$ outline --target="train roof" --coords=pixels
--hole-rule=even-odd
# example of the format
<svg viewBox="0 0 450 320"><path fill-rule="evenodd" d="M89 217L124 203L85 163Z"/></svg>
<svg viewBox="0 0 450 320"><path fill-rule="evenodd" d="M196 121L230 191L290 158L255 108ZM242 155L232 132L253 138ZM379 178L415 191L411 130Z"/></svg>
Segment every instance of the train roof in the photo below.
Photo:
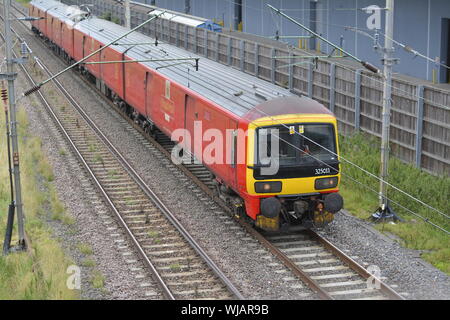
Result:
<svg viewBox="0 0 450 320"><path fill-rule="evenodd" d="M71 25L73 25L78 22L86 18L89 14L85 11L81 10L76 6L69 6L65 5L61 6L61 2L56 1L52 0L39 0L31 2L34 6L51 14L51 15L56 17L62 21Z"/></svg>
<svg viewBox="0 0 450 320"><path fill-rule="evenodd" d="M168 12L167 11L163 13L164 12L160 9L155 9L147 14L150 16L156 15L160 15L161 18L184 24L189 26L196 27L197 27L202 24L207 20L205 19L201 20L197 19L195 19L185 16L178 15L174 13Z"/></svg>
<svg viewBox="0 0 450 320"><path fill-rule="evenodd" d="M199 71L184 65L173 65L175 62L142 62L142 64L154 69L158 68L159 72L173 81L185 86L209 100L240 117L255 118L258 113L260 118L266 116L268 110L271 115L293 113L310 113L307 107L312 105L306 101L314 101L308 98L299 98L289 91L271 83L209 59L165 43L160 43L156 46L152 44L148 45L143 43L154 43L154 39L138 32L134 32L119 41L119 45L112 46L115 50L126 53L130 58L138 60L147 59L183 58L191 57L200 58ZM102 43L108 43L124 34L129 29L108 21L92 16L75 24L75 28L89 35ZM67 5L51 0L38 0L31 3L43 10L50 8L53 15L57 14L64 18L67 11ZM289 99L296 107L291 103L287 106L277 99L283 97L297 97L297 99ZM315 102L320 106L313 109L319 113L329 113L328 109ZM279 102L265 103L276 98ZM129 43L139 43L139 45L125 45ZM265 104L264 110L257 106Z"/></svg>

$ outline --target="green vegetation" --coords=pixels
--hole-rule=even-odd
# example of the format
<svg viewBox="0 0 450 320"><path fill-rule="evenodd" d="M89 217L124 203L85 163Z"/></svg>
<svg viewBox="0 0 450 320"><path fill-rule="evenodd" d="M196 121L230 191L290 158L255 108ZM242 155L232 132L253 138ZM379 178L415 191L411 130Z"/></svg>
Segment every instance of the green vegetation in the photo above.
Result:
<svg viewBox="0 0 450 320"><path fill-rule="evenodd" d="M376 225L376 229L382 232L388 232L398 236L405 247L422 251L422 258L448 274L450 274L450 239L448 235L394 204L392 204L393 209L406 221L402 223L384 223ZM450 202L448 198L450 194L450 177L437 177L426 173L391 156L389 164L389 183L419 199L447 215L450 211ZM378 208L378 195L374 192L349 178L349 176L375 191L379 190L379 181L369 176L353 166L343 161L343 172L341 188L341 193L345 201L345 208L352 214L363 219L369 219L371 215ZM341 154L344 158L357 164L378 177L380 168L380 144L379 140L363 134L356 134L348 137L340 137ZM388 192L389 198L447 230L450 230L450 224L448 219L393 189L389 187Z"/></svg>
<svg viewBox="0 0 450 320"><path fill-rule="evenodd" d="M28 7L28 4L32 1L30 0L15 0L15 2L20 3L22 6L27 7Z"/></svg>
<svg viewBox="0 0 450 320"><path fill-rule="evenodd" d="M88 147L89 152L93 152L97 151L97 148L95 144L91 143L90 143Z"/></svg>
<svg viewBox="0 0 450 320"><path fill-rule="evenodd" d="M77 246L78 250L85 255L92 255L93 253L93 249L87 244L83 243L79 243Z"/></svg>
<svg viewBox="0 0 450 320"><path fill-rule="evenodd" d="M93 161L96 163L98 163L98 162L102 164L104 163L102 156L100 154L96 154L94 157Z"/></svg>
<svg viewBox="0 0 450 320"><path fill-rule="evenodd" d="M117 179L118 171L115 169L110 169L108 172L108 176L112 179Z"/></svg>
<svg viewBox="0 0 450 320"><path fill-rule="evenodd" d="M86 258L88 259L83 260L82 265L83 267L87 267L91 268L96 266L96 264L94 260L90 258Z"/></svg>
<svg viewBox="0 0 450 320"><path fill-rule="evenodd" d="M151 238L158 238L159 236L159 232L155 231L149 231L148 234Z"/></svg>
<svg viewBox="0 0 450 320"><path fill-rule="evenodd" d="M181 269L181 265L177 263L173 264L172 264L168 267L173 271L177 271Z"/></svg>
<svg viewBox="0 0 450 320"><path fill-rule="evenodd" d="M103 289L104 287L105 278L102 273L98 270L94 270L92 274L91 281L92 286L95 288L99 289Z"/></svg>
<svg viewBox="0 0 450 320"><path fill-rule="evenodd" d="M0 300L9 299L79 299L78 291L68 289L66 283L68 276L65 271L72 263L65 255L58 242L52 235L50 230L41 217L46 216L48 211L62 215L64 208L57 198L52 182L54 178L52 169L41 150L41 142L38 138L30 136L27 132L27 117L24 109L19 109L18 116L21 164L21 178L23 193L24 210L26 217L26 231L32 243L30 252L14 253L7 256L0 256ZM2 165L0 169L0 239L3 244L6 221L7 208L10 200L6 147L4 113L2 112L0 118L0 161ZM17 229L15 229L12 244L17 243Z"/></svg>

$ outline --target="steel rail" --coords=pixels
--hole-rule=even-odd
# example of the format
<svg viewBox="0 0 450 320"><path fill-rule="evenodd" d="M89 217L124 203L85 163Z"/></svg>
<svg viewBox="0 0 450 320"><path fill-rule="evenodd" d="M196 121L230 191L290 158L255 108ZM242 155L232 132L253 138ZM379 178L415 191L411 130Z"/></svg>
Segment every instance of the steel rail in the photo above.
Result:
<svg viewBox="0 0 450 320"><path fill-rule="evenodd" d="M290 270L297 276L307 284L309 288L316 292L321 299L328 300L333 300L334 298L315 281L310 277L290 259L260 233L249 224L239 217L236 217L231 209L209 188L194 174L186 167L180 164L173 164L185 174L196 184L223 209L239 223L250 234L255 238L276 257ZM171 153L154 139L144 132L142 128L134 123L129 118L125 118L128 122L131 125L143 135L162 153L169 159L171 159ZM114 108L117 112L121 114L120 110L113 104L103 96L97 88L93 88L100 96Z"/></svg>
<svg viewBox="0 0 450 320"><path fill-rule="evenodd" d="M65 129L64 127L52 109L49 102L41 92L37 91L38 96L41 101L47 110L52 119L58 127L77 157L91 177L95 184L99 189L103 197L118 219L120 223L125 230L127 234L138 250L145 263L150 269L154 278L164 292L164 294L168 299L175 300L174 296L164 282L154 266L148 258L129 228L127 226L125 222L120 215L117 209L96 177ZM20 65L21 70L23 71L27 79L31 85L36 85L36 83L30 74L23 65ZM1 32L0 35L3 39L3 35ZM17 58L16 53L12 54ZM1 17L2 21L3 17Z"/></svg>
<svg viewBox="0 0 450 320"><path fill-rule="evenodd" d="M233 211L206 185L192 172L186 167L180 164L173 164L185 174L196 184L223 209L230 215L256 239L285 265L291 271L308 285L308 287L318 294L321 299L334 300L334 297L332 296L298 266L285 254L248 223L241 218L235 216ZM344 263L361 276L366 279L372 276L370 273L347 255L328 241L324 239L311 230L310 236L319 242L324 244L324 247L328 249ZM162 153L168 158L171 159L171 153L163 147L160 143L150 136L139 126L127 117L123 118L138 131L158 149ZM399 300L406 300L378 278L374 277L380 284L382 292L392 299ZM117 113L122 114L121 110L103 96L99 90L93 87L102 99L110 104ZM312 234L316 234L315 238Z"/></svg>
<svg viewBox="0 0 450 320"><path fill-rule="evenodd" d="M385 294L390 298L394 300L405 300L405 298L400 295L396 292L390 287L375 276L370 273L362 266L343 252L329 241L320 235L316 232L312 230L308 230L306 233L312 238L323 245L327 249L330 251L343 262L349 266L352 270L356 271L359 275L365 279L369 279L371 276L380 286L380 291Z"/></svg>
<svg viewBox="0 0 450 320"><path fill-rule="evenodd" d="M89 117L83 109L72 96L57 79L53 78L52 81L75 108L78 112L94 131L98 137L107 147L142 190L152 201L156 206L172 224L197 253L235 297L240 300L246 299L210 257L206 252L193 238L173 214L150 188L122 155L114 146L97 126ZM130 235L134 244L139 246L139 251L143 256L152 271L154 270L160 279L156 282L163 281L139 244L116 209L112 209L118 217L121 223ZM52 76L50 71L40 59L38 59L39 63L48 75ZM108 200L108 204L114 205L103 189L102 193ZM175 299L171 292L168 298ZM99 181L93 177L99 187L100 185ZM76 147L71 142L72 148ZM43 95L37 91L41 97ZM62 126L58 119L58 123ZM89 172L93 175L89 168ZM17 32L13 31L18 36ZM84 165L84 160L82 160Z"/></svg>
<svg viewBox="0 0 450 320"><path fill-rule="evenodd" d="M331 295L314 280L309 276L299 267L285 254L248 223L239 217L236 217L233 211L206 185L186 167L180 164L173 164L184 173L223 209L228 213L250 234L274 255L290 270L298 277L307 284L308 287L318 294L321 299L335 299ZM325 248L329 250L344 263L361 276L366 279L373 276L365 269L328 241L312 231L308 231L309 235L314 239L322 244ZM172 155L163 146L150 136L139 126L132 121L128 117L124 117L128 122L131 125L150 141L160 152L170 159ZM389 298L403 300L405 299L397 293L391 288L380 280L375 278L380 284L380 288L382 293L386 294ZM121 110L110 101L96 88L91 86L105 102L109 103L119 114L122 114Z"/></svg>
<svg viewBox="0 0 450 320"><path fill-rule="evenodd" d="M151 189L129 163L90 118L82 108L57 79L53 80L58 87L76 108L79 113L91 127L101 140L105 144L134 180L157 207L180 233L183 237L194 249L224 284L238 299L243 300L244 298L240 292L203 249L193 238L181 224L175 216ZM50 77L51 73L45 65L41 63L45 71Z"/></svg>
<svg viewBox="0 0 450 320"><path fill-rule="evenodd" d="M173 164L185 174L196 184L223 209L230 215L251 235L256 239L285 265L290 270L305 283L312 290L322 299L327 300L334 300L334 297L332 296L298 266L285 254L248 223L239 217L236 217L231 209L206 185L193 173L186 167L180 164ZM171 158L171 153L163 147L160 143L150 136L139 126L128 117L124 117L125 120L138 131L158 149L162 153L169 159ZM98 89L93 86L90 87L117 112L122 115L121 110L105 97ZM392 292L389 296L395 299L404 299L381 281L377 279L381 285L381 287L388 287ZM354 261L343 253L342 260L352 261ZM360 274L364 272L368 274L366 270L362 267L361 273L357 270L353 270ZM351 269L356 263L353 264L348 265ZM88 83L85 79L81 78L87 83ZM364 276L362 277L369 278Z"/></svg>

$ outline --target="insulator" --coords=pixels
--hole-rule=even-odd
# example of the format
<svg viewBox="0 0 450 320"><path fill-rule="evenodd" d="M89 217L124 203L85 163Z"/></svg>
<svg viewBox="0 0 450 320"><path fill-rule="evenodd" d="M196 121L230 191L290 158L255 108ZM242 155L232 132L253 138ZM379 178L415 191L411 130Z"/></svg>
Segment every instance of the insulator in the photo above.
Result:
<svg viewBox="0 0 450 320"><path fill-rule="evenodd" d="M24 42L22 42L21 45L21 52L22 56L26 56L28 53L28 47L26 43Z"/></svg>
<svg viewBox="0 0 450 320"><path fill-rule="evenodd" d="M8 99L8 90L6 89L1 89L0 92L1 98L5 103Z"/></svg>
<svg viewBox="0 0 450 320"><path fill-rule="evenodd" d="M23 96L28 96L33 93L39 90L41 86L42 85L37 85L28 90L23 93Z"/></svg>

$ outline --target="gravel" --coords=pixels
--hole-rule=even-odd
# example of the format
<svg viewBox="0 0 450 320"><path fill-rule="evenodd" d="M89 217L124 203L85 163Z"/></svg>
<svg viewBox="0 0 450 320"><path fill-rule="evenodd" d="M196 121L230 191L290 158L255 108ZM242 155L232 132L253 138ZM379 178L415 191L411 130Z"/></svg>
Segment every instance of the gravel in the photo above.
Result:
<svg viewBox="0 0 450 320"><path fill-rule="evenodd" d="M288 281L293 275L283 267L253 239L248 236L232 219L227 216L195 186L173 167L171 163L151 147L144 143L144 139L127 124L82 81L69 72L62 75L60 80L92 117L99 127L103 128L104 132L169 208L174 212L180 221L225 272L247 299L302 299L310 291L298 281ZM361 264L377 264L390 285L398 285L398 291L408 293L407 298L422 299L449 299L449 277L426 264L415 255L375 231L368 229L366 224L357 219L340 213L324 235L340 248L357 256ZM94 251L99 254L99 264L107 266L120 277L108 277L111 283L108 289L120 288L120 284L115 284L128 276L125 266L114 259L114 249L108 247L107 236L98 231L99 222L81 222L79 228L86 237L101 243ZM57 167L57 183L62 185L62 194L69 193L65 188L73 189L73 200L68 196L62 199L73 205L72 211L82 220L96 219L86 206L86 198L80 198L81 190L77 190L76 176L64 176L63 160ZM45 62L52 71L60 70L64 65L35 44L31 47ZM51 156L57 158L55 147L50 143L47 147ZM111 256L103 256L103 250L111 252ZM121 297L119 293L111 294L111 298ZM36 130L43 125L36 123ZM117 265L108 266L109 262Z"/></svg>
<svg viewBox="0 0 450 320"><path fill-rule="evenodd" d="M184 183L179 183L185 176L180 173L176 174L173 165L158 152L143 144L144 140L123 120L118 115L111 111L109 105L100 100L95 92L82 81L69 72L60 76L60 80L102 129L108 137L140 174L144 177L146 182L175 214L184 226L189 231L242 292L245 297L251 299L299 299L312 292L297 280L283 280L293 275L281 265L253 239L248 236L231 218L223 214L222 210L216 207L212 201L202 201L207 197L187 179ZM32 49L47 65L53 72L59 70L63 67L61 62L50 56L40 46L34 45ZM33 43L31 36L27 36L28 43ZM87 228L95 228L96 224L92 223ZM78 216L84 216L83 212Z"/></svg>
<svg viewBox="0 0 450 320"><path fill-rule="evenodd" d="M155 286L148 277L138 281L135 276L141 272L131 271L131 268L144 268L139 262L131 264L126 261L132 259L138 260L136 253L125 259L118 247L119 243L115 243L109 228L119 228L109 216L108 209L96 195L89 180L77 160L72 154L68 146L36 96L31 98L23 99L18 103L18 107L24 107L27 113L29 122L28 130L31 135L39 137L42 142L42 149L53 169L54 175L54 184L59 198L66 207L66 214L76 220L73 225L63 223L52 218L52 212L48 211L47 215L43 218L50 227L54 237L61 245L67 256L72 259L75 265L81 267L81 284L80 299L143 299L147 291ZM20 93L29 87L27 81L20 71L15 90ZM92 277L100 274L104 276L104 284L95 289L92 283ZM123 250L132 245L127 244L125 237L119 233L119 239L125 240L119 244ZM140 286L144 281L151 284L145 290ZM81 250L80 245L92 250L92 254L87 250ZM86 260L92 262L86 265ZM44 188L42 183L39 188ZM91 266L93 260L95 265Z"/></svg>
<svg viewBox="0 0 450 320"><path fill-rule="evenodd" d="M352 216L344 210L337 215L335 221L325 230L319 233L346 253L351 254L355 260L365 267L372 266L378 267L381 273L381 277L386 277L385 282L398 292L408 299L450 299L450 277L434 267L420 258L420 251L408 249L403 247L393 238L388 237L373 228L370 222L361 220Z"/></svg>

